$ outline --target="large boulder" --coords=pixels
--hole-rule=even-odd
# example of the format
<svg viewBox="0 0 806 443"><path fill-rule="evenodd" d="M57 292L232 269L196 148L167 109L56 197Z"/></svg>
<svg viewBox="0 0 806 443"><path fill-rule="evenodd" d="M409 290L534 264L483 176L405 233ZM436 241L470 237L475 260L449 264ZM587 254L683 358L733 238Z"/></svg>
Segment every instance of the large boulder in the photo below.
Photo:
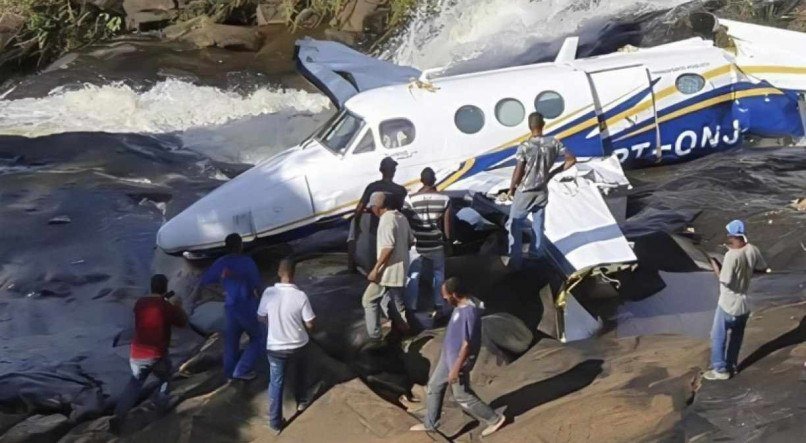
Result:
<svg viewBox="0 0 806 443"><path fill-rule="evenodd" d="M0 14L0 50L2 50L18 33L22 28L26 21L24 17L16 14L8 13Z"/></svg>
<svg viewBox="0 0 806 443"><path fill-rule="evenodd" d="M372 15L379 7L383 3L376 0L349 0L342 9L341 12L334 17L330 24L334 27L342 31L359 33L364 31L364 22L368 16Z"/></svg>
<svg viewBox="0 0 806 443"><path fill-rule="evenodd" d="M255 51L259 50L263 40L263 36L256 28L219 24L203 17L202 19L194 19L186 23L181 23L165 28L165 35L170 39L189 42L201 48L208 47L216 47L236 50Z"/></svg>
<svg viewBox="0 0 806 443"><path fill-rule="evenodd" d="M95 6L99 9L105 11L121 14L125 13L123 6L124 0L83 0L87 3Z"/></svg>
<svg viewBox="0 0 806 443"><path fill-rule="evenodd" d="M262 26L276 24L282 24L286 22L288 17L286 15L282 7L283 0L264 0L259 3L256 8L256 13L257 25Z"/></svg>
<svg viewBox="0 0 806 443"><path fill-rule="evenodd" d="M143 31L158 28L166 24L176 16L176 5L175 0L123 0L122 7L126 15L126 25L128 29Z"/></svg>
<svg viewBox="0 0 806 443"><path fill-rule="evenodd" d="M70 424L67 417L61 414L54 414L50 415L34 415L19 423L2 435L2 442L7 443L46 443L55 441L70 428Z"/></svg>

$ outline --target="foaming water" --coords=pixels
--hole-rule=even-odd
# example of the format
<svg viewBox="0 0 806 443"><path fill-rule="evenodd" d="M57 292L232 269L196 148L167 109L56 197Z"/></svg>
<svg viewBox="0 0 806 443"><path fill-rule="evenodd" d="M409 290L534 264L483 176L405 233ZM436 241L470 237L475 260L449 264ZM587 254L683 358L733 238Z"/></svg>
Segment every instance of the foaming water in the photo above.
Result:
<svg viewBox="0 0 806 443"><path fill-rule="evenodd" d="M504 67L530 62L527 58L535 45L575 33L595 21L603 29L612 19L625 15L636 15L668 9L687 2L687 0L540 0L431 0L423 2L406 28L383 53L383 57L398 63L424 69L451 66L453 72L463 72ZM586 34L597 34L589 30Z"/></svg>
<svg viewBox="0 0 806 443"><path fill-rule="evenodd" d="M196 85L183 81L170 79L159 83L145 91L137 91L126 85L120 83L101 86L86 85L76 90L55 89L45 98L29 98L14 100L0 100L0 134L34 137L67 132L153 133L166 133L223 124L236 119L276 113L318 113L330 107L329 101L324 95L298 90L260 88L246 95L226 91L213 87Z"/></svg>

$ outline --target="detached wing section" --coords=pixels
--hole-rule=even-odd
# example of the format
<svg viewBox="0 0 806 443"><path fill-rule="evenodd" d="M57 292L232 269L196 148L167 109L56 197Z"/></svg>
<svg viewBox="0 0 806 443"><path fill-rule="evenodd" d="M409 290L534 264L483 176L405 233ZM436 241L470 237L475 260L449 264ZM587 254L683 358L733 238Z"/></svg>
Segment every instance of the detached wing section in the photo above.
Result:
<svg viewBox="0 0 806 443"><path fill-rule="evenodd" d="M410 82L420 76L420 71L410 67L404 67L363 54L339 43L305 38L296 42L297 70L330 98L337 107L341 108L348 99L360 92L380 87Z"/></svg>
<svg viewBox="0 0 806 443"><path fill-rule="evenodd" d="M559 269L568 276L595 266L636 262L636 257L619 227L616 217L623 217L620 200L625 199L630 185L615 157L603 158L594 158L579 163L573 168L560 174L549 183L549 201L546 211L545 234L549 241L548 252ZM512 171L511 167L480 172L450 185L447 191L464 191L492 196L508 188ZM495 204L496 210L508 214L510 205Z"/></svg>

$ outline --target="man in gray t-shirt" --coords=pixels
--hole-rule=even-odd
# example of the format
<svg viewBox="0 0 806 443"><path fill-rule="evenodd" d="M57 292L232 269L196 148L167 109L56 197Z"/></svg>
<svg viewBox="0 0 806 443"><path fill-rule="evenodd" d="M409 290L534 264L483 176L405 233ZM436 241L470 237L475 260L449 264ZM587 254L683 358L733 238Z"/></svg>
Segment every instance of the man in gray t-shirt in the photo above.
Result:
<svg viewBox="0 0 806 443"><path fill-rule="evenodd" d="M719 278L720 291L711 334L712 342L711 362L713 368L704 374L704 378L711 380L727 380L736 371L739 352L743 338L745 326L750 312L747 301L751 277L754 272L765 272L767 265L757 248L747 242L744 224L741 220L735 220L726 225L729 249L725 256L721 270L714 263L714 271Z"/></svg>
<svg viewBox="0 0 806 443"><path fill-rule="evenodd" d="M576 157L552 136L544 136L543 131L545 124L542 114L536 112L529 115L529 125L531 132L531 137L519 146L515 155L517 163L513 173L508 196L513 197L508 224L510 266L514 269L519 269L522 263L522 246L523 224L530 213L532 214L532 240L530 244L530 255L540 256L544 229L545 210L548 200L548 182L556 173L569 168L576 163ZM565 160L562 168L551 171L552 166L562 153Z"/></svg>

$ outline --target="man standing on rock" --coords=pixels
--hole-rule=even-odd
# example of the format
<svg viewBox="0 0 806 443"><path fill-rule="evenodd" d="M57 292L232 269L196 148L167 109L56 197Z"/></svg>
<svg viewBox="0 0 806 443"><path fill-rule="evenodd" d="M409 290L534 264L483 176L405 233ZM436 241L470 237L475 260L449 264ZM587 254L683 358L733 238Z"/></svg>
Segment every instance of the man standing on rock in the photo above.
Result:
<svg viewBox="0 0 806 443"><path fill-rule="evenodd" d="M517 163L513 173L509 190L509 197L513 199L508 222L509 242L509 265L514 269L520 269L522 262L522 244L523 224L531 212L532 215L532 240L530 244L530 255L537 257L541 255L544 231L545 209L548 202L548 183L554 175L573 166L576 162L576 157L559 141L552 136L543 136L545 123L543 115L537 112L530 114L528 121L532 136L519 146L515 155ZM563 166L554 171L550 171L556 160L563 153L565 160Z"/></svg>
<svg viewBox="0 0 806 443"><path fill-rule="evenodd" d="M348 238L348 266L349 270L354 271L356 267L355 259L358 237L362 234L361 229L361 218L369 205L371 195L376 192L382 192L395 198L402 202L407 194L406 188L393 182L396 171L397 162L390 157L384 157L381 162L379 169L382 175L382 179L371 183L366 187L356 207L354 215L351 224L350 234ZM377 217L373 217L370 224L370 233L373 234L377 231L378 222Z"/></svg>
<svg viewBox="0 0 806 443"><path fill-rule="evenodd" d="M229 253L216 260L210 268L202 275L198 288L216 283L221 285L225 292L225 310L226 322L224 346L224 373L229 379L252 380L256 375L252 369L256 361L264 352L265 334L255 315L258 305L259 292L262 288L262 283L257 265L252 258L244 254L242 239L236 232L227 236L225 240L225 248ZM240 340L244 331L249 337L249 343L244 351L240 353ZM197 289L194 293L194 300L196 297Z"/></svg>
<svg viewBox="0 0 806 443"><path fill-rule="evenodd" d="M162 408L167 407L169 384L172 374L171 362L168 356L168 348L170 344L172 327L186 327L188 318L182 307L181 299L168 292L168 280L165 275L157 274L150 279L151 294L137 300L134 307L135 324L134 337L131 344L130 361L132 376L116 406L114 417L110 423L110 431L118 432L127 412L133 407L139 397L146 379L153 373L161 382L157 396L157 405Z"/></svg>
<svg viewBox="0 0 806 443"><path fill-rule="evenodd" d="M382 192L376 192L371 195L372 211L379 219L377 238L377 260L374 267L367 276L369 284L362 298L362 303L365 310L365 318L368 335L373 342L377 344L381 339L380 314L379 309L383 303L390 299L394 302L398 316L399 326L403 332L407 332L409 328L403 296L409 265L409 250L415 241L408 222L398 209L390 205L392 197Z"/></svg>
<svg viewBox="0 0 806 443"><path fill-rule="evenodd" d="M440 317L443 313L443 302L441 294L441 287L444 280L445 270L445 242L451 233L450 197L436 189L436 177L433 169L426 167L421 173L421 181L423 185L417 192L409 196L407 200L407 214L416 241L416 245L409 271L409 278L406 288L406 307L416 311L419 297L419 290L420 278L423 274L424 268L430 267L434 307L433 317Z"/></svg>
<svg viewBox="0 0 806 443"><path fill-rule="evenodd" d="M499 415L490 406L479 399L470 387L470 374L481 347L481 320L478 308L469 296L461 281L456 276L445 281L442 287L442 296L454 309L448 324L440 358L429 380L427 388L427 410L424 423L410 427L411 431L435 431L438 427L444 395L449 384L454 397L464 411L486 426L482 433L484 438L502 427L506 419L504 415Z"/></svg>
<svg viewBox="0 0 806 443"><path fill-rule="evenodd" d="M313 331L315 316L307 295L294 284L295 264L289 259L284 259L279 263L278 274L280 282L264 291L257 313L259 320L267 325L268 334L266 346L270 368L269 397L269 426L276 435L280 433L283 427L283 391L287 366L291 364L295 366L295 373L297 409L300 413L307 407L309 400L306 393L305 372L306 347L309 341L308 331Z"/></svg>
<svg viewBox="0 0 806 443"><path fill-rule="evenodd" d="M703 377L708 380L728 380L737 370L737 362L746 324L750 311L747 301L751 277L754 272L766 272L767 265L757 247L748 243L744 223L739 220L733 220L726 226L728 243L728 249L721 269L713 262L714 271L719 278L720 292L711 333L712 344L711 359L712 369L704 373Z"/></svg>

